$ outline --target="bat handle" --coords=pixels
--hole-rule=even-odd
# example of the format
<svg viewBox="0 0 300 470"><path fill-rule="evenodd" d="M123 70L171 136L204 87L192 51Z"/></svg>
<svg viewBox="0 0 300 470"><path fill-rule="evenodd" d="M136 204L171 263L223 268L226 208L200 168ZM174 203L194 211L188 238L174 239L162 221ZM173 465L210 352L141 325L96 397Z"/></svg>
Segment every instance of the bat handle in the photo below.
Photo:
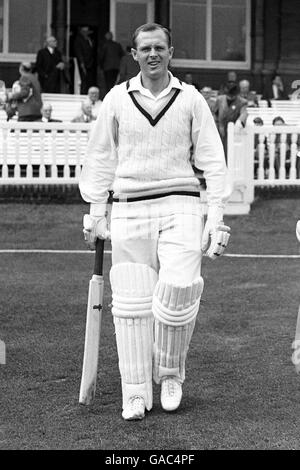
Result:
<svg viewBox="0 0 300 470"><path fill-rule="evenodd" d="M103 265L104 247L104 243L105 241L106 240L97 238L96 243L96 249L94 265L94 269L93 274L96 275L102 276L103 274Z"/></svg>

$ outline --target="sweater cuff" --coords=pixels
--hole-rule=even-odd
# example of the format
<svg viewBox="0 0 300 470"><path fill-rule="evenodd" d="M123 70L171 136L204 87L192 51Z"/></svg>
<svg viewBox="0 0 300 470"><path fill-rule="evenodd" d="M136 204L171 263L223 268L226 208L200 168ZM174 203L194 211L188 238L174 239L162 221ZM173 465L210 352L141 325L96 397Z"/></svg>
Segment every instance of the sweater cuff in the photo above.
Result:
<svg viewBox="0 0 300 470"><path fill-rule="evenodd" d="M97 217L101 217L105 216L106 212L106 203L91 203L90 206L90 215Z"/></svg>
<svg viewBox="0 0 300 470"><path fill-rule="evenodd" d="M222 208L218 206L209 206L208 209L207 215L207 219L212 220L218 223L219 222L223 221L223 215L224 211L223 208Z"/></svg>

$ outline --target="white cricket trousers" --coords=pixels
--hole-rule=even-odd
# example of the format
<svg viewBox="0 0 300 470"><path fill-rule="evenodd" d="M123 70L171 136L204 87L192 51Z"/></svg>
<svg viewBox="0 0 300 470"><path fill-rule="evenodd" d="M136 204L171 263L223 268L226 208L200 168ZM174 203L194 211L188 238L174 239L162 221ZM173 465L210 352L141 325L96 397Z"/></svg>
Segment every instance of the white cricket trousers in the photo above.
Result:
<svg viewBox="0 0 300 470"><path fill-rule="evenodd" d="M180 195L172 195L144 201L126 202L114 202L112 207L111 222L112 264L132 262L146 264L157 272L160 280L173 285L184 286L190 284L201 275L201 241L203 229L203 212L199 197Z"/></svg>
<svg viewBox="0 0 300 470"><path fill-rule="evenodd" d="M112 266L110 275L113 299L112 304L122 385L123 411L132 395L144 397L146 409L151 410L153 401L152 379L158 384L166 376L176 376L182 383L185 378L185 361L198 310L203 283L201 288L201 243L203 220L200 198L191 196L173 195L145 201L125 202L113 203L111 218ZM132 297L127 295L131 291Z"/></svg>

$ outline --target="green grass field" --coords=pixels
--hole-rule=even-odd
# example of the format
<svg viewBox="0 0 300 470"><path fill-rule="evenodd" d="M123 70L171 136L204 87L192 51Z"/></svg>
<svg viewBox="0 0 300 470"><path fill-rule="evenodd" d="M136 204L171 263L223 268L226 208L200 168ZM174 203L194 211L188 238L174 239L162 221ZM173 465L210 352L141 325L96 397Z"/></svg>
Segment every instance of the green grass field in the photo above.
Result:
<svg viewBox="0 0 300 470"><path fill-rule="evenodd" d="M292 350L300 299L300 259L274 258L242 258L224 257L213 262L205 258L203 265L205 288L187 363L187 376L181 408L174 414L162 412L159 402L159 388L154 389L154 409L141 422L124 422L121 417L121 394L114 333L110 309L111 295L108 279L110 255L105 255L105 301L96 399L90 407L78 405L83 350L88 281L92 273L93 254L0 253L1 279L0 290L0 339L6 343L6 365L0 365L0 449L127 449L131 450L156 449L198 450L203 449L300 449L300 377L291 361ZM0 249L54 249L85 250L81 229L82 216L88 208L85 204L4 204L0 205ZM300 255L300 246L295 239L295 224L300 215L299 199L257 200L248 216L227 217L226 221L233 229L227 254L250 254Z"/></svg>

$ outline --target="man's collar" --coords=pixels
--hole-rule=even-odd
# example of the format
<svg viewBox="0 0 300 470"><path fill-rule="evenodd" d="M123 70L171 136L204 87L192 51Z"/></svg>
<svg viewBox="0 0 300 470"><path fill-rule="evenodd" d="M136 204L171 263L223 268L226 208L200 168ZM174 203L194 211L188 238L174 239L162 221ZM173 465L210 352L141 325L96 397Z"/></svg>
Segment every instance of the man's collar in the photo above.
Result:
<svg viewBox="0 0 300 470"><path fill-rule="evenodd" d="M127 91L129 92L134 91L138 91L146 95L151 94L151 92L147 89L143 87L141 80L141 72L139 72L136 76L131 79L130 80L129 86ZM184 88L183 87L180 81L175 77L173 75L169 70L168 74L170 78L169 84L168 85L161 93L167 94L168 93L174 88L182 90Z"/></svg>

